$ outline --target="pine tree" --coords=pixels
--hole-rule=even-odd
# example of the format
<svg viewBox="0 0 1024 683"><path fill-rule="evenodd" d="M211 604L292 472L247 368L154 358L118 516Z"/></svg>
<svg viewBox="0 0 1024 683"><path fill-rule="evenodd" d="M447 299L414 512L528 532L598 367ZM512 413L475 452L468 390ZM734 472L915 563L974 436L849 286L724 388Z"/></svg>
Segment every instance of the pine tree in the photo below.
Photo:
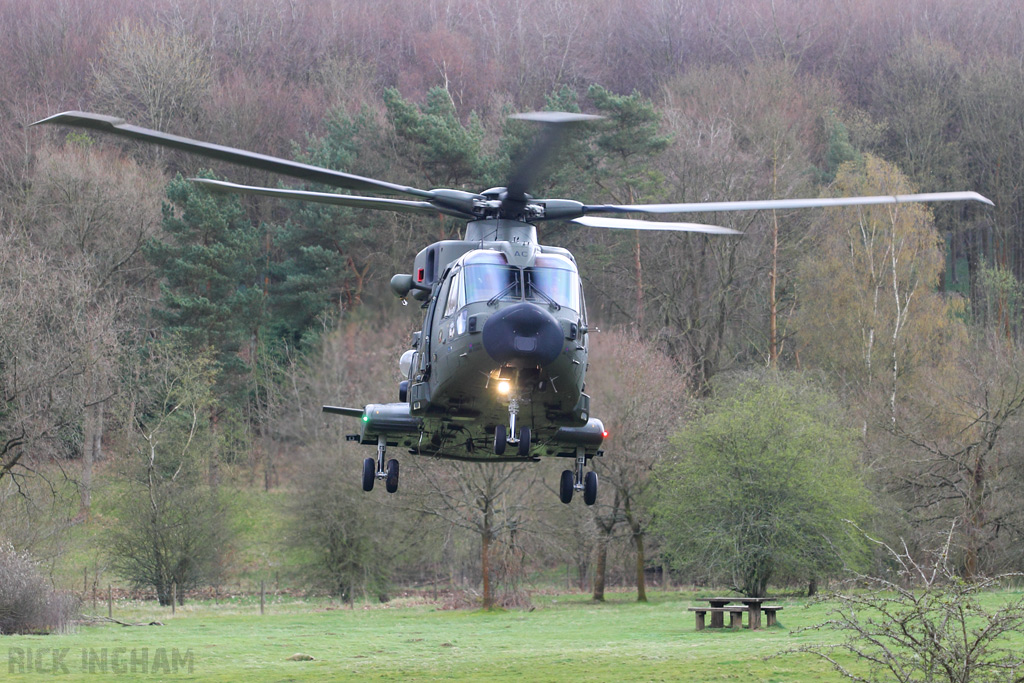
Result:
<svg viewBox="0 0 1024 683"><path fill-rule="evenodd" d="M244 374L265 317L262 264L263 256L259 231L246 216L237 196L212 193L197 187L179 175L167 187L168 202L163 207L163 240L150 240L145 247L146 258L158 269L161 279L161 305L155 312L166 334L175 334L197 351L214 350L216 359L228 377Z"/></svg>

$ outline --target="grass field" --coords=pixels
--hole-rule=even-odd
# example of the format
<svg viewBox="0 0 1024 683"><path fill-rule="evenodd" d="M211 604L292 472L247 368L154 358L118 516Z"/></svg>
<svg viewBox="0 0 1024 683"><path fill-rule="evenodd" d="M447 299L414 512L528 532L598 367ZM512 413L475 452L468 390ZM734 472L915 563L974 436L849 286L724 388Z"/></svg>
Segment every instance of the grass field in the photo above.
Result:
<svg viewBox="0 0 1024 683"><path fill-rule="evenodd" d="M263 617L252 600L229 603L185 605L172 617L168 610L147 604L116 605L115 617L132 622L160 620L164 626L81 625L70 634L45 636L8 636L0 640L6 658L0 665L4 680L96 681L109 679L235 681L398 680L661 681L814 681L837 680L827 664L807 655L769 656L807 641L823 639L823 634L792 635L793 629L822 620L824 607L805 608L796 601L785 601L779 627L757 631L695 631L691 595L656 593L649 604L636 604L632 594L612 595L606 604L594 604L584 595L535 595L533 611L444 611L416 599L399 598L386 605L358 605L353 610L323 602L270 603ZM290 661L296 653L311 655L313 661Z"/></svg>
<svg viewBox="0 0 1024 683"><path fill-rule="evenodd" d="M534 595L534 610L489 612L442 610L417 598L398 598L386 605L357 603L354 610L324 601L270 601L260 617L257 597L179 607L175 615L153 603L116 603L115 618L133 622L160 620L163 626L79 625L72 633L47 636L6 636L0 639L0 681L194 680L213 681L427 680L520 681L744 681L800 682L841 680L827 663L809 654L774 655L803 644L838 639L836 634L814 631L794 634L801 627L819 623L825 618L826 606L805 607L800 600L781 600L780 626L757 631L694 630L693 593L654 593L650 604L636 604L633 593L613 594L605 604L595 604L584 595ZM1019 592L985 596L994 606L1019 597ZM311 656L312 661L291 661L299 653Z"/></svg>

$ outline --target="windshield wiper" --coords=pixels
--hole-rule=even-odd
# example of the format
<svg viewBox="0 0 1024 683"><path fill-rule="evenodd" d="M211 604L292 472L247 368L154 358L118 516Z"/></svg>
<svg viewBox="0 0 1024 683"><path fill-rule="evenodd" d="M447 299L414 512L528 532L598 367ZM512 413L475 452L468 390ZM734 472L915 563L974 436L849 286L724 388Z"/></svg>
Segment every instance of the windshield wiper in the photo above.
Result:
<svg viewBox="0 0 1024 683"><path fill-rule="evenodd" d="M561 305L557 301L534 284L531 279L529 283L530 291L544 300L557 311L561 309Z"/></svg>
<svg viewBox="0 0 1024 683"><path fill-rule="evenodd" d="M513 280L504 288L487 301L487 306L495 305L500 300L518 288L519 284L518 280Z"/></svg>

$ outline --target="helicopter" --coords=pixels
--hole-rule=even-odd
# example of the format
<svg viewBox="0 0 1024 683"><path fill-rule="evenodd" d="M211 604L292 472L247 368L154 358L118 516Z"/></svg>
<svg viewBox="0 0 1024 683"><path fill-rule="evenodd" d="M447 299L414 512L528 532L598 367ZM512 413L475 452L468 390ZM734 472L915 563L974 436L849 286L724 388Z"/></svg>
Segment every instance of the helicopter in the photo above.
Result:
<svg viewBox="0 0 1024 683"><path fill-rule="evenodd" d="M715 225L622 218L613 214L675 214L953 201L993 202L975 192L658 204L586 204L570 199L539 199L526 192L569 128L603 117L578 113L538 112L515 115L542 128L531 149L515 167L506 186L475 192L445 188L425 190L142 128L115 117L71 110L31 124L58 124L100 131L346 190L407 197L397 198L249 186L211 179L190 179L210 190L434 216L440 214L466 221L464 238L434 242L417 253L411 273L395 274L389 286L405 304L411 296L424 311L422 326L399 361L402 376L396 401L367 405L362 408L323 405L323 412L358 419L359 431L346 439L376 448L377 455L363 460L362 488L370 492L381 479L390 494L398 490L399 460L387 457L388 448L445 459L485 462L527 462L555 456L572 460L574 465L561 473L558 498L567 505L580 491L587 506L597 502L598 474L586 466L604 453L601 447L608 435L601 420L593 416L585 386L590 328L577 262L567 249L539 244L536 223L562 221L593 228L697 232L725 236L742 235L739 231Z"/></svg>

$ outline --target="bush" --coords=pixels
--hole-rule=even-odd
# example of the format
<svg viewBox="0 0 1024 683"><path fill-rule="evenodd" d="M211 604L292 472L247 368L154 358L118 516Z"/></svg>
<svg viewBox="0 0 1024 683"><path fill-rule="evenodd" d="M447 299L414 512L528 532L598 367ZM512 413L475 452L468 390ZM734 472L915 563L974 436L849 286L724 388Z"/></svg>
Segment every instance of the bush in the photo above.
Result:
<svg viewBox="0 0 1024 683"><path fill-rule="evenodd" d="M168 607L175 598L179 605L184 604L185 592L205 582L213 583L219 578L222 567L222 560L232 539L232 533L226 522L226 507L219 491L200 485L185 485L154 477L148 489L139 487L126 500L121 522L107 534L107 555L112 569L136 588L151 587L156 591L159 604Z"/></svg>
<svg viewBox="0 0 1024 683"><path fill-rule="evenodd" d="M69 594L54 591L40 572L37 563L26 553L16 551L10 544L0 545L0 634L48 633L65 629L78 610L78 600Z"/></svg>
<svg viewBox="0 0 1024 683"><path fill-rule="evenodd" d="M302 568L304 575L314 587L352 604L357 593L386 595L396 552L403 543L395 543L394 527L387 518L388 510L383 506L370 504L351 476L352 468L341 467L333 457L315 456L305 460L302 474L297 480L298 493L290 504L291 527L286 544L301 551L305 558Z"/></svg>
<svg viewBox="0 0 1024 683"><path fill-rule="evenodd" d="M897 550L880 543L897 572L890 578L857 575L850 581L849 590L839 591L823 599L833 605L827 622L811 628L835 631L844 636L841 642L828 645L808 645L789 652L811 652L826 660L845 678L863 683L936 681L963 682L967 681L1018 682L1024 666L1024 656L1012 637L1024 628L1024 600L1018 599L995 608L989 606L984 594L1017 575L967 581L956 575L948 566L952 530L945 546L926 562L916 561L905 548ZM850 670L836 653L851 655L858 663L857 670ZM859 669L866 664L867 673Z"/></svg>
<svg viewBox="0 0 1024 683"><path fill-rule="evenodd" d="M867 547L844 520L867 517L869 494L862 481L857 462L857 433L849 428L836 399L799 374L772 372L741 377L741 381L708 404L707 413L691 421L672 440L675 453L655 468L655 530L664 541L663 553L694 579L723 584L747 596L764 596L770 580L811 582L838 574L844 565L858 565Z"/></svg>

